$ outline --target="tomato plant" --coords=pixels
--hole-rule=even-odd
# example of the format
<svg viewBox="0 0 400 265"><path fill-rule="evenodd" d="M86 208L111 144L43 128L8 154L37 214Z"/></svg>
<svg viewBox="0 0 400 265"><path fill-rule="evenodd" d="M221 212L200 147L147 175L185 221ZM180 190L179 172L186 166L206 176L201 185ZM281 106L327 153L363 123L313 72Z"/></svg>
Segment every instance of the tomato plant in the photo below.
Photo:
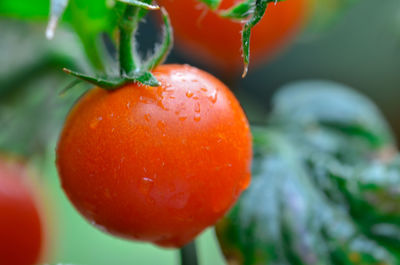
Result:
<svg viewBox="0 0 400 265"><path fill-rule="evenodd" d="M38 204L33 194L32 187L26 178L27 174L26 170L22 164L7 161L3 157L0 161L0 265L33 265L38 263L41 256L44 242L44 234L42 218Z"/></svg>
<svg viewBox="0 0 400 265"><path fill-rule="evenodd" d="M195 0L160 0L159 3L167 9L171 16L171 21L174 31L176 42L181 51L190 56L208 65L221 70L230 75L236 74L241 69L243 62L241 55L241 33L243 24L237 21L232 21L227 18L221 17L218 13L230 7L239 1L233 0L224 0L217 11L211 12L204 8ZM277 3L269 3L265 15L261 20L254 28L250 39L251 45L251 57L254 62L259 63L269 60L279 51L289 44L300 30L305 18L308 5L308 0L291 0Z"/></svg>
<svg viewBox="0 0 400 265"><path fill-rule="evenodd" d="M57 164L63 188L66 193L77 209L91 222L111 233L127 238L153 242L161 246L180 247L192 240L201 231L214 223L229 209L249 183L251 156L251 137L247 120L239 104L227 87L211 75L187 65L163 65L152 71L162 86L152 87L135 84L127 84L112 92L97 87L84 96L72 110L67 119L57 149Z"/></svg>

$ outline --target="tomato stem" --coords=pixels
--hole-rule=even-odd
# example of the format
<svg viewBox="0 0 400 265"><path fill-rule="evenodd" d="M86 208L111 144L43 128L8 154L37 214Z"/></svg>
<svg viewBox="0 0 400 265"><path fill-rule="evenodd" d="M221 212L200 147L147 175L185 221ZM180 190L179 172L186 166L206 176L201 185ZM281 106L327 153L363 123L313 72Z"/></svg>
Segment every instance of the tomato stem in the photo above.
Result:
<svg viewBox="0 0 400 265"><path fill-rule="evenodd" d="M128 75L137 70L139 68L136 64L136 52L132 50L134 44L132 40L133 35L137 28L139 22L138 17L139 8L135 6L131 6L127 6L125 11L121 22L119 26L120 39L119 42L119 50L120 72L121 76Z"/></svg>
<svg viewBox="0 0 400 265"><path fill-rule="evenodd" d="M195 241L191 241L193 242L189 243L180 249L181 265L198 265L198 261L196 247Z"/></svg>

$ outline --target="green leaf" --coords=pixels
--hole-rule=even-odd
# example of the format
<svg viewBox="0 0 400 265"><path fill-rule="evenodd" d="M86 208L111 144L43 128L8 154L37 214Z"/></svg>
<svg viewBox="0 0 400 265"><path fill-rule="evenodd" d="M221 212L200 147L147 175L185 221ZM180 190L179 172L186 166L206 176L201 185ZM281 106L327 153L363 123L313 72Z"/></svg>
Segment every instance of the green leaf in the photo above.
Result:
<svg viewBox="0 0 400 265"><path fill-rule="evenodd" d="M255 2L254 0L246 0L248 1L241 2L227 10L224 10L219 13L221 17L232 19L236 19L240 20L246 18L254 12Z"/></svg>
<svg viewBox="0 0 400 265"><path fill-rule="evenodd" d="M394 255L388 250L381 246L374 240L359 232L357 222L344 211L342 206L331 202L319 189L313 180L302 159L302 155L298 150L297 145L276 130L259 129L253 131L255 149L254 154L252 183L248 189L244 192L235 206L230 212L217 226L217 234L223 251L229 262L248 265L259 264L278 264L282 265L301 264L307 265L322 264L330 265L351 264L397 264Z"/></svg>
<svg viewBox="0 0 400 265"><path fill-rule="evenodd" d="M210 9L215 10L218 8L221 2L221 0L198 0L198 1L203 3L207 5Z"/></svg>
<svg viewBox="0 0 400 265"><path fill-rule="evenodd" d="M131 5L146 9L151 10L155 10L159 9L159 6L157 5L152 5L146 2L147 1L133 0L117 0L117 1Z"/></svg>
<svg viewBox="0 0 400 265"><path fill-rule="evenodd" d="M0 15L2 16L19 18L20 19L36 19L47 20L49 13L49 0L35 0L34 4L32 4L32 1L24 0L20 0L16 1L12 0L0 0Z"/></svg>
<svg viewBox="0 0 400 265"><path fill-rule="evenodd" d="M368 98L353 91L345 86L331 82L321 81L304 81L291 84L284 87L276 95L273 100L273 104L272 119L276 122L305 130L318 126L322 126L364 139L370 143L373 147L378 148L386 146L394 146L394 138L387 123L378 109Z"/></svg>
<svg viewBox="0 0 400 265"><path fill-rule="evenodd" d="M104 70L103 59L99 42L100 34L105 33L112 35L117 26L118 18L118 14L113 6L109 6L105 0L70 0L63 16L62 21L68 23L76 32L82 41L85 50L89 60L96 70ZM33 6L32 1L26 0L2 0L0 3L0 14L10 17L14 17L22 19L31 19L33 18L47 20L49 13L49 0L37 0ZM52 31L57 20L57 17L61 15L62 7L66 0L53 0L52 9L56 10L54 19L50 19L48 35L51 37Z"/></svg>
<svg viewBox="0 0 400 265"><path fill-rule="evenodd" d="M305 34L318 34L329 29L338 22L355 3L359 2L359 0L319 0L317 1L313 1L313 8L310 19L305 28L306 32Z"/></svg>

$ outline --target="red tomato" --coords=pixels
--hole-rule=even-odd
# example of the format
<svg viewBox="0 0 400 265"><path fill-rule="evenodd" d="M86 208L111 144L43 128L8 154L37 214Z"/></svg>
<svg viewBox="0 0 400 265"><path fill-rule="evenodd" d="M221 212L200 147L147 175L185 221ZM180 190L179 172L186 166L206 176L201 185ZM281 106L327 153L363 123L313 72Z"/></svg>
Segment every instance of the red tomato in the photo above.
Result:
<svg viewBox="0 0 400 265"><path fill-rule="evenodd" d="M77 103L68 116L58 144L57 153L57 164L63 188L69 198L81 214L98 227L111 233L122 237L150 242L167 247L179 247L189 242L205 228L212 225L229 209L249 183L252 151L251 146L251 136L247 120L238 102L226 86L214 77L198 69L185 65L163 65L155 69L153 73L162 85L156 88L135 84L128 84L112 92L97 88L90 91Z"/></svg>
<svg viewBox="0 0 400 265"><path fill-rule="evenodd" d="M208 65L213 66L231 74L236 74L243 66L243 62L241 48L241 33L243 25L241 23L222 18L215 13L209 11L196 0L158 0L159 4L165 7L169 13L174 31L177 46L186 54L199 60ZM253 28L250 45L251 49L250 61L253 63L259 63L270 59L279 51L291 42L299 31L306 17L307 5L307 0L289 0L276 3L270 3L264 16L260 22ZM227 9L240 1L236 0L223 0L219 10Z"/></svg>
<svg viewBox="0 0 400 265"><path fill-rule="evenodd" d="M32 192L32 188L26 178L27 173L22 164L12 162L8 162L3 159L0 162L0 265L33 265L38 263L41 256L44 238L41 216L37 203Z"/></svg>

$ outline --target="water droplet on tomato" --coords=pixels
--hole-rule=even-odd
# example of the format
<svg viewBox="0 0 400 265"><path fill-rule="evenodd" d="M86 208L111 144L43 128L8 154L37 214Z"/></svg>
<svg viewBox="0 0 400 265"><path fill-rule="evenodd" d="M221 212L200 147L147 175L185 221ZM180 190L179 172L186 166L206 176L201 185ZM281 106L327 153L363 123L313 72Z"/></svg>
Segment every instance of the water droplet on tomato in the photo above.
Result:
<svg viewBox="0 0 400 265"><path fill-rule="evenodd" d="M158 121L157 124L157 126L159 129L164 131L166 127L166 123L163 121Z"/></svg>
<svg viewBox="0 0 400 265"><path fill-rule="evenodd" d="M200 103L198 102L196 102L194 109L194 110L196 113L200 113Z"/></svg>
<svg viewBox="0 0 400 265"><path fill-rule="evenodd" d="M147 112L144 116L144 118L146 121L150 121L151 115L148 113Z"/></svg>
<svg viewBox="0 0 400 265"><path fill-rule="evenodd" d="M198 122L199 121L201 120L201 115L199 113L195 113L194 117L194 121Z"/></svg>
<svg viewBox="0 0 400 265"><path fill-rule="evenodd" d="M186 120L187 118L188 117L184 115L180 115L182 116L179 116L179 120L182 121Z"/></svg>
<svg viewBox="0 0 400 265"><path fill-rule="evenodd" d="M103 119L100 115L100 117L98 117L92 120L91 124L90 122L90 128L93 129L94 129L98 126L99 122Z"/></svg>
<svg viewBox="0 0 400 265"><path fill-rule="evenodd" d="M201 87L203 88L200 88L201 91L206 92L208 91L207 88Z"/></svg>
<svg viewBox="0 0 400 265"><path fill-rule="evenodd" d="M212 103L216 103L217 99L217 95L218 95L216 90L215 90L211 93L210 97L209 97Z"/></svg>
<svg viewBox="0 0 400 265"><path fill-rule="evenodd" d="M143 177L140 181L139 186L139 190L143 195L147 196L151 190L154 184L154 180L150 178L146 177Z"/></svg>
<svg viewBox="0 0 400 265"><path fill-rule="evenodd" d="M189 90L189 91L186 92L186 96L189 98L191 98L193 96L193 92Z"/></svg>

